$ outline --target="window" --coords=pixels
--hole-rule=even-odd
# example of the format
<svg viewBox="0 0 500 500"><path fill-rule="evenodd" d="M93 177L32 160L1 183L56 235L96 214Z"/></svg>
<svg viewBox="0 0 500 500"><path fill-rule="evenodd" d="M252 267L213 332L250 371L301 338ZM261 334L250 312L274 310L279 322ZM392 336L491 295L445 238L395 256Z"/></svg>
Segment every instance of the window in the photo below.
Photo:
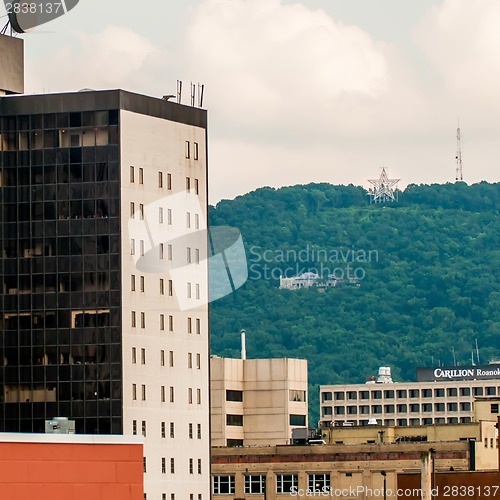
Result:
<svg viewBox="0 0 500 500"><path fill-rule="evenodd" d="M397 421L397 425L400 426L407 426L408 424L408 423L407 419L398 419Z"/></svg>
<svg viewBox="0 0 500 500"><path fill-rule="evenodd" d="M163 207L159 207L159 223L162 224L163 224L164 220L163 213Z"/></svg>
<svg viewBox="0 0 500 500"><path fill-rule="evenodd" d="M198 284L196 284L196 299L199 300L200 298L200 285Z"/></svg>
<svg viewBox="0 0 500 500"><path fill-rule="evenodd" d="M168 225L172 225L172 211L173 210L169 209L167 211L167 221Z"/></svg>
<svg viewBox="0 0 500 500"><path fill-rule="evenodd" d="M291 414L290 417L290 425L293 426L305 426L306 424L306 416L304 415L297 415Z"/></svg>
<svg viewBox="0 0 500 500"><path fill-rule="evenodd" d="M243 415L233 415L229 414L227 415L226 416L226 424L229 426L243 426Z"/></svg>
<svg viewBox="0 0 500 500"><path fill-rule="evenodd" d="M196 264L200 264L200 251L199 249L195 249L195 262Z"/></svg>
<svg viewBox="0 0 500 500"><path fill-rule="evenodd" d="M164 295L164 279L160 279L160 295Z"/></svg>
<svg viewBox="0 0 500 500"><path fill-rule="evenodd" d="M146 421L142 421L142 436L146 437Z"/></svg>
<svg viewBox="0 0 500 500"><path fill-rule="evenodd" d="M187 298L191 298L192 296L192 285L189 281L187 284Z"/></svg>
<svg viewBox="0 0 500 500"><path fill-rule="evenodd" d="M143 457L143 470L145 474L147 471L147 462L146 457Z"/></svg>
<svg viewBox="0 0 500 500"><path fill-rule="evenodd" d="M414 389L409 391L409 397L412 398L419 398L419 392L421 392L417 389Z"/></svg>
<svg viewBox="0 0 500 500"><path fill-rule="evenodd" d="M374 391L372 391L371 394L372 399L382 399L382 391L378 390Z"/></svg>
<svg viewBox="0 0 500 500"><path fill-rule="evenodd" d="M146 352L145 348L141 348L141 364L146 364Z"/></svg>
<svg viewBox="0 0 500 500"><path fill-rule="evenodd" d="M330 392L322 392L321 396L322 402L329 401L333 400L332 399L332 393Z"/></svg>
<svg viewBox="0 0 500 500"><path fill-rule="evenodd" d="M290 494L292 492L292 488L298 488L298 474L276 474L276 493L286 493Z"/></svg>
<svg viewBox="0 0 500 500"><path fill-rule="evenodd" d="M145 291L145 278L144 276L140 276L140 291L143 292Z"/></svg>
<svg viewBox="0 0 500 500"><path fill-rule="evenodd" d="M324 474L308 474L308 489L310 492L321 491L325 491L330 488L330 474L322 473Z"/></svg>
<svg viewBox="0 0 500 500"><path fill-rule="evenodd" d="M188 211L186 214L186 228L191 228L191 215Z"/></svg>
<svg viewBox="0 0 500 500"><path fill-rule="evenodd" d="M135 291L136 290L135 281L135 275L131 275L131 291Z"/></svg>
<svg viewBox="0 0 500 500"><path fill-rule="evenodd" d="M212 479L212 491L214 495L220 495L224 494L233 495L235 494L235 475L215 475Z"/></svg>
<svg viewBox="0 0 500 500"><path fill-rule="evenodd" d="M189 458L189 474L193 474L194 473L193 462L193 458Z"/></svg>
<svg viewBox="0 0 500 500"><path fill-rule="evenodd" d="M447 410L450 412L454 412L458 411L458 404L456 403L447 403Z"/></svg>
<svg viewBox="0 0 500 500"><path fill-rule="evenodd" d="M170 471L173 475L175 472L175 460L176 459L172 458L170 460Z"/></svg>
<svg viewBox="0 0 500 500"><path fill-rule="evenodd" d="M408 398L407 397L407 391L405 390L397 390L396 395L397 393L397 398L404 399Z"/></svg>
<svg viewBox="0 0 500 500"><path fill-rule="evenodd" d="M360 399L365 400L369 399L369 391L360 391L359 395L360 397Z"/></svg>
<svg viewBox="0 0 500 500"><path fill-rule="evenodd" d="M486 395L488 396L492 396L496 395L496 388L494 387L486 387Z"/></svg>
<svg viewBox="0 0 500 500"><path fill-rule="evenodd" d="M169 280L168 285L168 294L169 296L173 296L173 281L171 280Z"/></svg>
<svg viewBox="0 0 500 500"><path fill-rule="evenodd" d="M197 214L195 214L195 229L199 229L200 224L199 223L199 215Z"/></svg>
<svg viewBox="0 0 500 500"><path fill-rule="evenodd" d="M170 389L170 402L174 403L174 387L171 386Z"/></svg>
<svg viewBox="0 0 500 500"><path fill-rule="evenodd" d="M387 413L394 413L395 408L394 405L385 405L384 408L384 412Z"/></svg>
<svg viewBox="0 0 500 500"><path fill-rule="evenodd" d="M447 396L450 397L456 397L458 395L458 391L457 388L447 388Z"/></svg>
<svg viewBox="0 0 500 500"><path fill-rule="evenodd" d="M384 393L384 398L389 399L394 399L394 390L385 390Z"/></svg>
<svg viewBox="0 0 500 500"><path fill-rule="evenodd" d="M197 391L197 404L201 404L201 389L198 388Z"/></svg>
<svg viewBox="0 0 500 500"><path fill-rule="evenodd" d="M422 398L431 398L432 396L432 389L422 389Z"/></svg>
<svg viewBox="0 0 500 500"><path fill-rule="evenodd" d="M163 350L161 350L160 355L160 362L161 366L165 366L165 351Z"/></svg>
<svg viewBox="0 0 500 500"><path fill-rule="evenodd" d="M137 400L137 389L136 384L132 384L132 398L133 400Z"/></svg>
<svg viewBox="0 0 500 500"><path fill-rule="evenodd" d="M334 399L337 401L343 401L345 398L345 393L343 392L335 392L334 395Z"/></svg>
<svg viewBox="0 0 500 500"><path fill-rule="evenodd" d="M422 412L432 412L432 404L430 403L424 403L426 404L422 404Z"/></svg>
<svg viewBox="0 0 500 500"><path fill-rule="evenodd" d="M135 218L135 206L134 202L131 202L130 205L130 216L131 218Z"/></svg>
<svg viewBox="0 0 500 500"><path fill-rule="evenodd" d="M343 406L336 406L335 409L335 415L344 415L345 413L345 407Z"/></svg>
<svg viewBox="0 0 500 500"><path fill-rule="evenodd" d="M193 403L193 390L192 388L188 388L188 403L191 404Z"/></svg>
<svg viewBox="0 0 500 500"><path fill-rule="evenodd" d="M172 189L172 180L171 175L169 172L167 175L167 189L170 190Z"/></svg>
<svg viewBox="0 0 500 500"><path fill-rule="evenodd" d="M201 356L198 352L196 355L196 365L197 369L201 369Z"/></svg>
<svg viewBox="0 0 500 500"><path fill-rule="evenodd" d="M410 426L419 426L420 424L420 419L418 418L412 418L414 419L410 419L409 422Z"/></svg>
<svg viewBox="0 0 500 500"><path fill-rule="evenodd" d="M169 365L170 367L174 367L174 353L173 351L169 351Z"/></svg>
<svg viewBox="0 0 500 500"><path fill-rule="evenodd" d="M170 438L174 438L175 436L175 427L174 422L170 422Z"/></svg>
<svg viewBox="0 0 500 500"><path fill-rule="evenodd" d="M263 494L265 490L266 482L266 475L245 475L245 494Z"/></svg>
<svg viewBox="0 0 500 500"><path fill-rule="evenodd" d="M348 406L347 409L347 414L352 415L356 415L357 413L357 407L355 406Z"/></svg>
<svg viewBox="0 0 500 500"><path fill-rule="evenodd" d="M163 188L163 172L159 172L158 182L159 188Z"/></svg>
<svg viewBox="0 0 500 500"><path fill-rule="evenodd" d="M197 142L194 142L194 150L193 154L194 156L194 160L198 160L199 147Z"/></svg>
<svg viewBox="0 0 500 500"><path fill-rule="evenodd" d="M460 403L460 410L463 411L470 411L471 409L471 403L469 402L464 402ZM498 408L498 405L497 406Z"/></svg>
<svg viewBox="0 0 500 500"><path fill-rule="evenodd" d="M169 331L171 331L171 333L174 329L174 318L171 314L169 317Z"/></svg>
<svg viewBox="0 0 500 500"><path fill-rule="evenodd" d="M143 184L144 179L143 174L143 168L139 168L139 184Z"/></svg>
<svg viewBox="0 0 500 500"><path fill-rule="evenodd" d="M196 334L200 334L201 332L201 323L200 319L196 319Z"/></svg>
<svg viewBox="0 0 500 500"><path fill-rule="evenodd" d="M165 400L165 386L161 386L161 402L165 402L166 398Z"/></svg>
<svg viewBox="0 0 500 500"><path fill-rule="evenodd" d="M188 357L187 364L189 369L192 369L192 353L188 353Z"/></svg>
<svg viewBox="0 0 500 500"><path fill-rule="evenodd" d="M136 364L136 348L134 347L132 347L132 363L135 364Z"/></svg>
<svg viewBox="0 0 500 500"><path fill-rule="evenodd" d="M443 403L435 403L434 406L435 411L438 412L444 412L445 410L445 404Z"/></svg>
<svg viewBox="0 0 500 500"><path fill-rule="evenodd" d="M202 436L201 425L199 422L197 425L197 439L202 439Z"/></svg>
<svg viewBox="0 0 500 500"><path fill-rule="evenodd" d="M466 387L467 388L460 388L460 396L470 396L470 388Z"/></svg>
<svg viewBox="0 0 500 500"><path fill-rule="evenodd" d="M289 400L292 401L301 402L305 402L306 400L306 391L298 390L290 390L289 393Z"/></svg>
<svg viewBox="0 0 500 500"><path fill-rule="evenodd" d="M491 413L494 414L498 414L499 412L499 404L497 403L493 403L495 404L491 404ZM462 404L464 404L463 402Z"/></svg>
<svg viewBox="0 0 500 500"><path fill-rule="evenodd" d="M367 405L363 405L359 407L360 413L360 414L365 415L370 413L370 407Z"/></svg>
<svg viewBox="0 0 500 500"><path fill-rule="evenodd" d="M144 312L141 312L141 328L145 328L146 319L145 314Z"/></svg>
<svg viewBox="0 0 500 500"><path fill-rule="evenodd" d="M140 255L143 256L144 256L144 240L140 240Z"/></svg>
<svg viewBox="0 0 500 500"><path fill-rule="evenodd" d="M400 413L406 413L407 411L407 405L405 404L401 404L397 405L397 412Z"/></svg>
<svg viewBox="0 0 500 500"><path fill-rule="evenodd" d="M147 400L146 399L146 386L143 384L141 387L141 396L143 401Z"/></svg>
<svg viewBox="0 0 500 500"><path fill-rule="evenodd" d="M380 405L372 405L372 413L377 414L383 413L382 412L382 406Z"/></svg>
<svg viewBox="0 0 500 500"><path fill-rule="evenodd" d="M188 320L187 329L188 333L192 333L192 318L188 317L188 318L187 322Z"/></svg>
<svg viewBox="0 0 500 500"><path fill-rule="evenodd" d="M166 474L166 458L162 457L161 462L162 460L162 474Z"/></svg>
<svg viewBox="0 0 500 500"><path fill-rule="evenodd" d="M190 178L188 177L186 177L186 191L189 192L190 192L191 186Z"/></svg>
<svg viewBox="0 0 500 500"><path fill-rule="evenodd" d="M133 183L135 182L135 171L134 166L130 166L130 182Z"/></svg>
<svg viewBox="0 0 500 500"><path fill-rule="evenodd" d="M333 411L332 407L330 406L326 407L322 407L322 416L327 416L332 415Z"/></svg>
<svg viewBox="0 0 500 500"><path fill-rule="evenodd" d="M159 259L162 260L164 259L164 245L165 244L161 243L159 245Z"/></svg>
<svg viewBox="0 0 500 500"><path fill-rule="evenodd" d="M161 422L161 437L164 438L166 437L166 424L165 422Z"/></svg>
<svg viewBox="0 0 500 500"><path fill-rule="evenodd" d="M144 205L142 204L139 205L140 209L140 220L144 220Z"/></svg>
<svg viewBox="0 0 500 500"><path fill-rule="evenodd" d="M411 404L410 407L410 412L413 413L418 413L420 410L420 405L418 404Z"/></svg>
<svg viewBox="0 0 500 500"><path fill-rule="evenodd" d="M483 396L483 388L481 387L476 387L474 388L473 389L473 395L476 396Z"/></svg>
<svg viewBox="0 0 500 500"><path fill-rule="evenodd" d="M439 388L441 389L435 389L434 392L435 397L443 397L445 396L445 392L444 388Z"/></svg>
<svg viewBox="0 0 500 500"><path fill-rule="evenodd" d="M137 420L133 420L132 431L133 435L137 435Z"/></svg>
<svg viewBox="0 0 500 500"><path fill-rule="evenodd" d="M165 319L164 314L160 314L160 330L164 330L165 328Z"/></svg>
<svg viewBox="0 0 500 500"><path fill-rule="evenodd" d="M195 192L198 196L199 192L199 180L197 179L195 179Z"/></svg>
<svg viewBox="0 0 500 500"><path fill-rule="evenodd" d="M185 143L185 158L188 159L190 158L190 143L191 142L187 141Z"/></svg>
<svg viewBox="0 0 500 500"><path fill-rule="evenodd" d="M243 401L243 391L233 390L226 390L226 401L230 401L241 402Z"/></svg>
<svg viewBox="0 0 500 500"><path fill-rule="evenodd" d="M135 255L135 240L133 239L131 239L131 255Z"/></svg>
<svg viewBox="0 0 500 500"><path fill-rule="evenodd" d="M190 247L187 247L187 263L190 264L192 263L192 251Z"/></svg>
<svg viewBox="0 0 500 500"><path fill-rule="evenodd" d="M168 244L167 248L168 254L168 260L170 260L170 262L173 258L173 249L171 244Z"/></svg>
<svg viewBox="0 0 500 500"><path fill-rule="evenodd" d="M193 425L194 424L190 423L188 425L188 435L189 439L193 439Z"/></svg>
<svg viewBox="0 0 500 500"><path fill-rule="evenodd" d="M202 473L202 463L201 459L198 459L197 462L198 468L197 466L198 474L201 475Z"/></svg>

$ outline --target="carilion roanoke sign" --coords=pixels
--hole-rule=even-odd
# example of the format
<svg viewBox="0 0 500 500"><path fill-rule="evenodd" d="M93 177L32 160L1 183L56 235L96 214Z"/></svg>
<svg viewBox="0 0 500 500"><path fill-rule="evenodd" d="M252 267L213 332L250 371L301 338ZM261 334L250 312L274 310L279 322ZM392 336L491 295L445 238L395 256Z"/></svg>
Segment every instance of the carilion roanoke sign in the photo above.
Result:
<svg viewBox="0 0 500 500"><path fill-rule="evenodd" d="M490 364L492 365L474 366L462 366L440 367L417 368L417 381L420 382L452 381L469 380L484 380L493 379L500 380L500 364Z"/></svg>

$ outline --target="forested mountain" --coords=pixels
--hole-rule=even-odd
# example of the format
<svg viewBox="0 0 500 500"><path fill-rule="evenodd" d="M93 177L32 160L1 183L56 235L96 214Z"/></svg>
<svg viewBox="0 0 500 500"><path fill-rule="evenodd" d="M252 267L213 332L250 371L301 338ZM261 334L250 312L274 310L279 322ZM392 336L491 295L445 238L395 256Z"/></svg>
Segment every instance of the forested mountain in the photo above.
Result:
<svg viewBox="0 0 500 500"><path fill-rule="evenodd" d="M482 364L500 356L500 184L482 183L469 186L464 183L437 185L411 185L399 195L399 203L384 205L370 205L366 191L362 187L315 184L278 189L263 188L230 201L222 201L210 210L210 224L231 226L241 229L249 264L249 281L236 292L212 304L211 329L212 354L239 357L239 330L246 328L248 357L301 357L309 360L310 404L311 425L318 419L318 384L364 382L366 376L375 375L379 366L391 366L395 381L414 381L416 367L437 364L453 364L453 346L458 364L471 364L471 352L477 338ZM322 293L317 289L279 290L279 272L291 275L317 268L320 274L357 272L359 283L327 289Z"/></svg>

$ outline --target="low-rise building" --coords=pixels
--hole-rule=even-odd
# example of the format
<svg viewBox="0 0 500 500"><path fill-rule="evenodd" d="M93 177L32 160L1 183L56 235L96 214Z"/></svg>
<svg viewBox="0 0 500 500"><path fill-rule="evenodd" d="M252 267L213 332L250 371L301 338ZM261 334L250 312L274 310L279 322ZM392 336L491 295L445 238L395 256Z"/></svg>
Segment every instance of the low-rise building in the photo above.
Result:
<svg viewBox="0 0 500 500"><path fill-rule="evenodd" d="M273 445L290 443L292 428L308 426L308 402L307 393L308 381L306 360L292 359L238 359L211 357L211 434L213 446Z"/></svg>
<svg viewBox="0 0 500 500"><path fill-rule="evenodd" d="M386 368L382 368L378 378L371 378L364 384L324 385L320 387L320 402L321 406L320 427L332 425L367 425L371 423L389 426L427 425L449 423L465 423L472 422L474 418L474 400L481 397L492 397L500 395L500 364L470 367L438 367L417 369L417 382L398 383L393 381Z"/></svg>

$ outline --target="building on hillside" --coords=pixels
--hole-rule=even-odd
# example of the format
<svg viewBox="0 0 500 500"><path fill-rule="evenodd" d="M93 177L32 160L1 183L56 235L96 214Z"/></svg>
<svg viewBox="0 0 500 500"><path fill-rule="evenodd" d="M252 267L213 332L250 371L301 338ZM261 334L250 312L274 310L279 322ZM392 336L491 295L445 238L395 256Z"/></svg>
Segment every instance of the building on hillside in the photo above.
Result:
<svg viewBox="0 0 500 500"><path fill-rule="evenodd" d="M0 435L0 489L3 498L11 500L39 499L104 500L143 500L143 446L141 437L44 434L31 434L7 433Z"/></svg>
<svg viewBox="0 0 500 500"><path fill-rule="evenodd" d="M417 382L400 383L378 378L370 378L366 384L320 385L320 428L335 425L368 425L370 422L388 426L406 426L472 422L474 418L474 400L479 397L500 395L500 365L485 365L487 366L417 368Z"/></svg>
<svg viewBox="0 0 500 500"><path fill-rule="evenodd" d="M316 286L321 282L321 278L317 273L307 272L295 277L288 278L284 277L280 277L280 289L291 289L310 288Z"/></svg>
<svg viewBox="0 0 500 500"><path fill-rule="evenodd" d="M385 476L387 488L396 493L397 477L399 473L411 471L419 472L421 468L422 454L433 448L437 471L464 471L475 470L477 460L482 460L481 449L477 449L474 442L457 441L453 442L417 443L332 445L248 447L238 448L212 448L212 493L215 497L250 499L260 495L267 500L304 496L312 497L369 499L374 498L383 499L383 494L370 495L366 488L379 491L383 488ZM362 488L359 494L345 494L337 491L351 489L357 492ZM386 498L396 500L395 495Z"/></svg>
<svg viewBox="0 0 500 500"><path fill-rule="evenodd" d="M232 446L288 444L291 440L292 428L308 426L308 403L307 396L308 390L307 361L296 359L236 359L211 357L211 424L212 446Z"/></svg>
<svg viewBox="0 0 500 500"><path fill-rule="evenodd" d="M189 493L206 500L209 494L209 366L207 240L207 118L207 111L120 90L40 95L11 95L0 98L0 166L2 230L0 236L2 280L0 299L0 432L43 432L45 421L63 416L75 421L76 433L143 435L145 455L145 491L149 498L176 495L184 500Z"/></svg>
<svg viewBox="0 0 500 500"><path fill-rule="evenodd" d="M476 469L482 470L498 469L498 444L496 434L496 422L490 421L480 421L468 423L458 424L436 424L424 426L410 426L406 427L373 425L352 427L344 426L327 427L321 429L321 436L327 444L370 444L416 442L438 442L469 441L475 443L476 463Z"/></svg>

